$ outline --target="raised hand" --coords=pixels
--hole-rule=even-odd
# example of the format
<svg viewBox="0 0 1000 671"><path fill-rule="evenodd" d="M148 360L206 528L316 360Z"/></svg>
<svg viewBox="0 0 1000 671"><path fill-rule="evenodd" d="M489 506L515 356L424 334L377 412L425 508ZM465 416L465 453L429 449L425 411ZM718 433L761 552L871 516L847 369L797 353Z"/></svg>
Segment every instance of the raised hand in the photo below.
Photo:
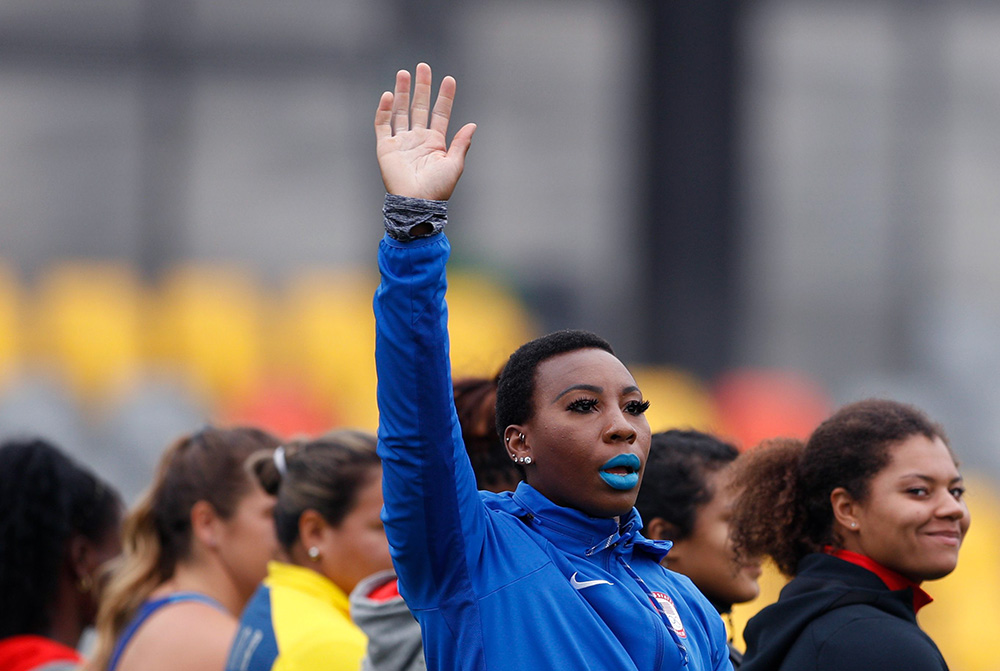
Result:
<svg viewBox="0 0 1000 671"><path fill-rule="evenodd" d="M432 76L430 67L424 63L417 64L411 107L410 102L410 73L404 69L397 73L394 92L383 92L375 115L376 153L386 191L390 194L434 200L447 200L451 195L464 169L464 163L476 125L472 123L466 124L455 135L449 148L446 137L456 89L455 79L449 76L443 78L432 112L430 106Z"/></svg>

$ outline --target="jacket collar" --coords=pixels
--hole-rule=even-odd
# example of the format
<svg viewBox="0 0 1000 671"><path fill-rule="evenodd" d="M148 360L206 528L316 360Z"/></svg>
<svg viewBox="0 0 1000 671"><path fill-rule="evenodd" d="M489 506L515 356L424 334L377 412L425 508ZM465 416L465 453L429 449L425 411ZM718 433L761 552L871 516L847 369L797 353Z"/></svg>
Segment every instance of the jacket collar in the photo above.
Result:
<svg viewBox="0 0 1000 671"><path fill-rule="evenodd" d="M628 549L633 547L653 556L656 561L660 561L672 545L669 541L656 541L644 538L639 532L642 527L641 517L635 508L618 519L592 517L576 509L559 506L553 503L530 485L522 481L514 492L492 499L495 506L521 519L534 530L551 542L574 552L589 556L607 549Z"/></svg>
<svg viewBox="0 0 1000 671"><path fill-rule="evenodd" d="M308 594L329 604L345 615L349 615L349 606L348 597L339 587L326 577L311 569L288 563L276 561L270 561L267 566L268 574L265 583L270 586L281 585Z"/></svg>

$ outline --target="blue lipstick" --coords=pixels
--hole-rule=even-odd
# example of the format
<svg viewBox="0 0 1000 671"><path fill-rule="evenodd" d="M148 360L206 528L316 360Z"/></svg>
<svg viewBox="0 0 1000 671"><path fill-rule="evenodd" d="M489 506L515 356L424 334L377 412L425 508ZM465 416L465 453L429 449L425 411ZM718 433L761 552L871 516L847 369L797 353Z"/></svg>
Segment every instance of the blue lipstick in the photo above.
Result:
<svg viewBox="0 0 1000 671"><path fill-rule="evenodd" d="M600 476L609 486L615 489L624 491L634 489L639 484L639 472L641 465L640 458L633 454L619 454L608 461L601 467ZM623 474L608 472L614 468L624 468L631 470Z"/></svg>

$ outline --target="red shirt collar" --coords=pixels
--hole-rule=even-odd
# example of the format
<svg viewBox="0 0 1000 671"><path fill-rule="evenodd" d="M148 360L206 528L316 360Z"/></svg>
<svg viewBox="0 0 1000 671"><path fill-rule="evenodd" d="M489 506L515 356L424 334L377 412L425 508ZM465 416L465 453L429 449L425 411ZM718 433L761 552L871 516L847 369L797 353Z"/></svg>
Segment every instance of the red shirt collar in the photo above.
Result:
<svg viewBox="0 0 1000 671"><path fill-rule="evenodd" d="M836 549L830 546L825 546L823 552L866 569L877 575L890 590L896 591L909 588L913 591L913 608L915 613L924 606L933 601L932 597L915 582L881 565L865 555L842 549Z"/></svg>

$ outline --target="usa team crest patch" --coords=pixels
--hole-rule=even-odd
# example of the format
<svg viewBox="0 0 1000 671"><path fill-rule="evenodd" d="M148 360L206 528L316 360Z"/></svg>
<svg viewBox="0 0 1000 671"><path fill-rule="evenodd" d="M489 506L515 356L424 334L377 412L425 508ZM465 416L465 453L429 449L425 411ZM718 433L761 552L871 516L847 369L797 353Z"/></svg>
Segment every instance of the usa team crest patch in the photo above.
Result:
<svg viewBox="0 0 1000 671"><path fill-rule="evenodd" d="M666 616L671 626L680 638L686 638L686 633L683 624L679 615L670 596L661 592L653 591L652 595L655 599Z"/></svg>

